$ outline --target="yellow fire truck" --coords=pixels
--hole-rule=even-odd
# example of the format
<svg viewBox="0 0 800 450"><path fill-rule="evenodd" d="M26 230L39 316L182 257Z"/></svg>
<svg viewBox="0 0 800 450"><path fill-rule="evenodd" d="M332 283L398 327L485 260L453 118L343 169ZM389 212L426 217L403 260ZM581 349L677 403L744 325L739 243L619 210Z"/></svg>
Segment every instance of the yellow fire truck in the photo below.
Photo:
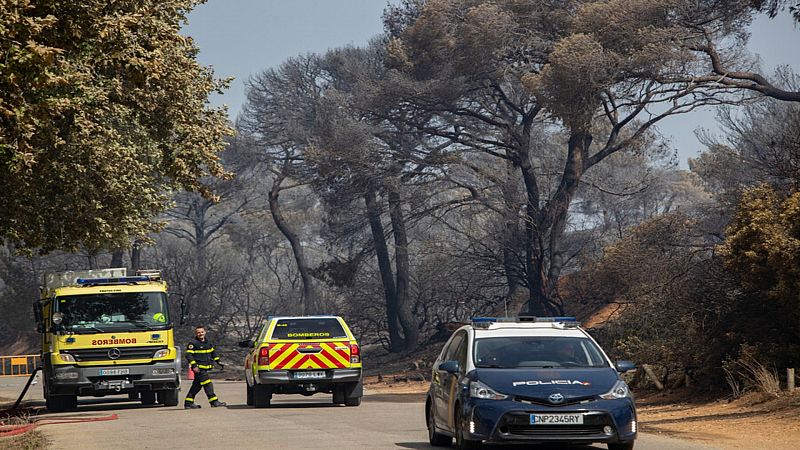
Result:
<svg viewBox="0 0 800 450"><path fill-rule="evenodd" d="M77 396L101 396L125 394L132 400L138 399L145 405L157 403L173 407L179 402L180 358L173 339L173 327L167 304L167 288L158 271L138 271L135 276L128 276L125 268L76 271L46 274L40 300L33 305L38 331L42 334L41 347L44 395L48 409L53 412L77 408Z"/></svg>

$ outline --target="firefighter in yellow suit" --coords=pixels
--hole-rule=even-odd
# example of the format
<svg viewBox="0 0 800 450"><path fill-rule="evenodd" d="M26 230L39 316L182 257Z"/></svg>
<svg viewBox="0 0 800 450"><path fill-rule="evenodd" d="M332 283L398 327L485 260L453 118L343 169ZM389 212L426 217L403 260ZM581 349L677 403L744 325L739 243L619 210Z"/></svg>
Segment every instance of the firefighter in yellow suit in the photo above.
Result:
<svg viewBox="0 0 800 450"><path fill-rule="evenodd" d="M224 367L219 361L220 357L216 355L214 346L206 337L206 331L204 326L200 325L195 327L195 338L187 346L185 352L187 360L191 369L195 374L194 379L184 403L184 409L196 409L201 407L195 401L195 397L202 388L205 392L209 400L211 407L215 407L226 406L226 403L220 401L214 392L213 385L208 373L213 368L213 364L217 363L222 370Z"/></svg>

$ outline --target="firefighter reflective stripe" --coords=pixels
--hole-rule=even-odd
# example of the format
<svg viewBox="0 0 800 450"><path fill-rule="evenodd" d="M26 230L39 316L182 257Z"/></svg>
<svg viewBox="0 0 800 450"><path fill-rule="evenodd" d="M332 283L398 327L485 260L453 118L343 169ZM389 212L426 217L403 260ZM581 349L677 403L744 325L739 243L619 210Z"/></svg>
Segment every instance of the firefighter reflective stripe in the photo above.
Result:
<svg viewBox="0 0 800 450"><path fill-rule="evenodd" d="M219 361L220 359L220 357L216 356L218 357L214 357L213 360L215 361Z"/></svg>
<svg viewBox="0 0 800 450"><path fill-rule="evenodd" d="M349 347L348 342L325 342L323 343L288 343L270 344L270 367L274 369L310 369L343 368L349 367L350 363Z"/></svg>
<svg viewBox="0 0 800 450"><path fill-rule="evenodd" d="M198 367L201 369L212 369L213 367L213 365L209 365L197 364L197 368Z"/></svg>
<svg viewBox="0 0 800 450"><path fill-rule="evenodd" d="M213 381L211 379L207 379L207 380L200 382L201 387L202 386L210 383Z"/></svg>
<svg viewBox="0 0 800 450"><path fill-rule="evenodd" d="M195 365L196 363L196 361L195 360L191 360L189 363L191 364L189 365Z"/></svg>
<svg viewBox="0 0 800 450"><path fill-rule="evenodd" d="M209 402L213 402L219 399L218 398L217 396L216 396L212 396L214 397L209 398Z"/></svg>
<svg viewBox="0 0 800 450"><path fill-rule="evenodd" d="M185 402L194 402L194 399L191 397L186 397L185 400Z"/></svg>
<svg viewBox="0 0 800 450"><path fill-rule="evenodd" d="M211 353L215 351L216 350L212 347L213 348L202 350L193 350L187 349L186 351L187 353L200 354Z"/></svg>

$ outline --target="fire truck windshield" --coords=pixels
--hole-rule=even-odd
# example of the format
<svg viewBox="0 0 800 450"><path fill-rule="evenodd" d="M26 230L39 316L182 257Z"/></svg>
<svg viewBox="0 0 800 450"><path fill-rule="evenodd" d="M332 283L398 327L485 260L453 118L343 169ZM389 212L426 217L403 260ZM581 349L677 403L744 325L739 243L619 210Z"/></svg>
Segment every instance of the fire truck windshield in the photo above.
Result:
<svg viewBox="0 0 800 450"><path fill-rule="evenodd" d="M169 318L165 293L157 292L139 292L135 293L114 293L92 294L57 297L55 311L64 315L62 325L66 330L79 333L135 331L145 329L160 329L169 324Z"/></svg>

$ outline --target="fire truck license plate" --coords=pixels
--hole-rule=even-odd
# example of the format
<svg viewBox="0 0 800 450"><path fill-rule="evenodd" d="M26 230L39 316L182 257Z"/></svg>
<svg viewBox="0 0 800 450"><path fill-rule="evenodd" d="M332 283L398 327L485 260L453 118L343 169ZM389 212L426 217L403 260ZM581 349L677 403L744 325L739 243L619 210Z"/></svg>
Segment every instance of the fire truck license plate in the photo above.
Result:
<svg viewBox="0 0 800 450"><path fill-rule="evenodd" d="M530 425L578 425L583 424L583 414L530 414Z"/></svg>
<svg viewBox="0 0 800 450"><path fill-rule="evenodd" d="M125 375L129 374L129 369L125 368L127 369L100 369L99 371L99 375L102 376L123 375Z"/></svg>
<svg viewBox="0 0 800 450"><path fill-rule="evenodd" d="M316 379L325 378L325 371L308 371L306 372L294 372L294 379Z"/></svg>

